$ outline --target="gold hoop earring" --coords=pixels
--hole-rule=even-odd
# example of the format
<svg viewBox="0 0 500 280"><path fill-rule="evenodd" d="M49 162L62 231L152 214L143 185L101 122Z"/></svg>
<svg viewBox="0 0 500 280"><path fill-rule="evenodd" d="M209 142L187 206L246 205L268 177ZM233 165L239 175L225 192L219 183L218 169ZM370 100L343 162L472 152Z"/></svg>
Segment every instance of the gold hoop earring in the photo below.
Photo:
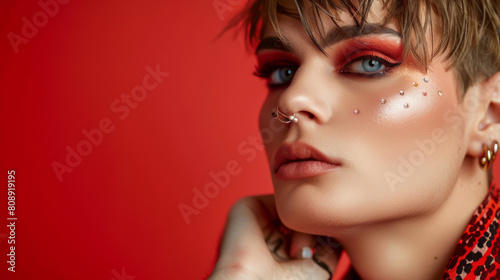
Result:
<svg viewBox="0 0 500 280"><path fill-rule="evenodd" d="M493 139L491 146L491 148L486 145L483 145L484 155L484 156L480 158L480 166L485 170L489 170L493 163L496 158L497 153L499 149L499 145L497 141Z"/></svg>

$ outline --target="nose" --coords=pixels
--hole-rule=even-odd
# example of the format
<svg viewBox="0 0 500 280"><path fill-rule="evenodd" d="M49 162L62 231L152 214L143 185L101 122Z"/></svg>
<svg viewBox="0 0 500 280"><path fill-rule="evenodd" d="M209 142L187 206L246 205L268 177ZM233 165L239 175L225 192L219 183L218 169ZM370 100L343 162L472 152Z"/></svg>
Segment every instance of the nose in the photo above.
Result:
<svg viewBox="0 0 500 280"><path fill-rule="evenodd" d="M324 71L324 66L319 63L310 63L301 65L295 74L291 83L281 94L278 99L278 107L281 112L287 116L291 116L295 115L299 123L310 122L314 122L320 124L328 122L332 116L332 112L331 103L333 96L329 89L328 82L329 77L324 74L332 71Z"/></svg>

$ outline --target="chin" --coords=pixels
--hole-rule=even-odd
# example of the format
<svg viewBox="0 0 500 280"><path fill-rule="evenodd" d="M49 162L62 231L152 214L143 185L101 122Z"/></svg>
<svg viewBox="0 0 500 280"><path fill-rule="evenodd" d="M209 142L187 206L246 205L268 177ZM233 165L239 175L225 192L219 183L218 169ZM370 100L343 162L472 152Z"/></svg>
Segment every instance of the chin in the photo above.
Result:
<svg viewBox="0 0 500 280"><path fill-rule="evenodd" d="M331 184L327 186L309 183L288 182L284 184L281 183L275 184L275 200L278 213L284 225L294 230L310 234L323 235L331 236L333 231L341 229L346 229L354 227L364 223L369 223L373 218L373 209L369 211L363 201L356 200L353 191L348 191L350 186L336 186L333 190ZM347 191L342 191L342 189L347 189Z"/></svg>
<svg viewBox="0 0 500 280"><path fill-rule="evenodd" d="M394 193L379 191L375 184L355 182L332 183L331 179L328 184L318 179L302 182L275 182L275 200L278 213L284 225L293 230L311 234L335 237L336 233L362 226L367 226L401 219L407 217L421 214L426 211L424 205L425 197L415 197L414 193L406 192L398 192ZM360 187L370 185L370 188Z"/></svg>

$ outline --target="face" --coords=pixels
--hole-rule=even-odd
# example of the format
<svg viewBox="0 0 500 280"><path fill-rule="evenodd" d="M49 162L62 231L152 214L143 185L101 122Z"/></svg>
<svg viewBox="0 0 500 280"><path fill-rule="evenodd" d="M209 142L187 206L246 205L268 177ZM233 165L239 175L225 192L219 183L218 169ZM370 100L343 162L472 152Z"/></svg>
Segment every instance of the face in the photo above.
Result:
<svg viewBox="0 0 500 280"><path fill-rule="evenodd" d="M283 15L278 16L280 28L288 43L288 48L278 43L272 27L268 27L257 50L258 74L267 80L269 91L260 114L261 131L274 131L263 136L274 186L277 209L283 222L292 229L314 234L330 234L333 228L346 228L396 220L411 216L426 215L438 209L452 192L466 153L468 113L459 99L456 76L445 60L439 57L432 60L427 71L410 56L403 60L400 33L396 25L390 25L381 31L373 32L381 20L384 11L374 5L368 20L367 34L353 38L346 37L326 18L322 19L329 39L322 43L326 56L313 44L299 21ZM283 124L270 115L277 107L286 115L296 114L298 123ZM344 13L340 13L341 28L355 35L354 21Z"/></svg>

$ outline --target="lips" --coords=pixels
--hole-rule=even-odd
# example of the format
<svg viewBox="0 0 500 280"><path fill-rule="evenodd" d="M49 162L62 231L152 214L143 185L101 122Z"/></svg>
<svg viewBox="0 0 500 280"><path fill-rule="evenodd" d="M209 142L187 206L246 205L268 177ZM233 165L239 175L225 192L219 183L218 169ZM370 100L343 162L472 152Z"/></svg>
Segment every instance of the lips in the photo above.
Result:
<svg viewBox="0 0 500 280"><path fill-rule="evenodd" d="M288 180L297 180L321 175L332 171L341 165L339 161L325 155L315 148L307 144L299 142L295 142L291 143L283 144L278 150L276 154L274 168L275 166L275 175L277 179Z"/></svg>

